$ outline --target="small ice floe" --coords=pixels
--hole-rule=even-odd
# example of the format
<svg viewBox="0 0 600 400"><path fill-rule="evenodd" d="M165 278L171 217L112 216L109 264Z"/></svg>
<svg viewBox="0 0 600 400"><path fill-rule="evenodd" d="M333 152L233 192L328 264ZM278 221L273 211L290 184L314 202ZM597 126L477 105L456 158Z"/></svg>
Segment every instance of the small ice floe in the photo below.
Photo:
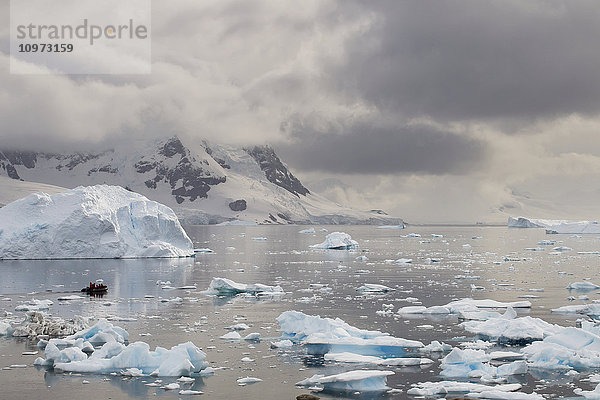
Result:
<svg viewBox="0 0 600 400"><path fill-rule="evenodd" d="M438 395L443 395L457 393L468 393L470 398L471 397L476 394L492 391L499 392L505 395L504 397L491 397L495 399L510 399L510 392L515 392L523 387L519 384L508 384L492 386L467 382L445 381L440 382L424 382L416 384L415 386L407 391L408 395L431 397ZM534 399L543 399L543 397L539 396Z"/></svg>
<svg viewBox="0 0 600 400"><path fill-rule="evenodd" d="M305 234L313 234L315 233L315 229L312 227L310 228L304 229L299 231L298 233Z"/></svg>
<svg viewBox="0 0 600 400"><path fill-rule="evenodd" d="M573 249L569 247L565 246L557 246L559 247L554 247L552 250L556 252L559 252L572 251Z"/></svg>
<svg viewBox="0 0 600 400"><path fill-rule="evenodd" d="M254 377L244 377L246 378L241 378L237 379L237 381L238 385L243 386L250 384L259 383L257 382L262 382L262 379Z"/></svg>
<svg viewBox="0 0 600 400"><path fill-rule="evenodd" d="M581 328L570 327L564 328L559 332L553 335L547 337L542 341L535 342L526 347L522 350L531 366L535 368L555 370L562 370L596 368L600 368L600 328L595 323L587 321L581 321Z"/></svg>
<svg viewBox="0 0 600 400"><path fill-rule="evenodd" d="M294 345L292 341L288 339L283 340L274 342L271 342L270 347L273 348L288 348L293 346Z"/></svg>
<svg viewBox="0 0 600 400"><path fill-rule="evenodd" d="M419 352L426 353L448 352L452 350L452 346L435 340L428 345L418 350L421 351Z"/></svg>
<svg viewBox="0 0 600 400"><path fill-rule="evenodd" d="M523 360L516 361L501 365L497 367L490 364L491 357L482 350L475 350L454 348L441 362L441 371L440 375L447 377L462 377L466 378L483 377L487 376L492 377L500 377L512 375L519 375L527 373L528 369L527 361Z"/></svg>
<svg viewBox="0 0 600 400"><path fill-rule="evenodd" d="M377 229L403 229L406 227L402 224L400 225L383 225L377 226Z"/></svg>
<svg viewBox="0 0 600 400"><path fill-rule="evenodd" d="M46 300L31 299L25 303L18 305L15 309L15 311L37 311L46 310L50 308L50 306L54 304L51 300L46 299Z"/></svg>
<svg viewBox="0 0 600 400"><path fill-rule="evenodd" d="M511 361L520 360L524 358L524 354L515 352L507 351L494 351L490 353L489 354L491 360L506 361Z"/></svg>
<svg viewBox="0 0 600 400"><path fill-rule="evenodd" d="M324 355L325 361L330 361L344 363L359 363L379 365L390 366L405 366L426 365L434 362L430 359L426 358L412 357L388 358L383 358L375 356L367 356L346 352L344 353L329 353Z"/></svg>
<svg viewBox="0 0 600 400"><path fill-rule="evenodd" d="M269 295L284 294L283 289L279 286L271 286L259 283L253 284L248 284L238 283L226 278L213 278L208 288L205 293L207 294L222 295L234 295L242 293L247 293L255 295L262 295L264 294Z"/></svg>
<svg viewBox="0 0 600 400"><path fill-rule="evenodd" d="M574 389L573 392L579 396L581 396L587 399L591 399L596 400L600 399L600 384L598 384L593 391L585 391L579 388Z"/></svg>
<svg viewBox="0 0 600 400"><path fill-rule="evenodd" d="M257 241L266 241L269 240L265 237L253 237L252 240Z"/></svg>
<svg viewBox="0 0 600 400"><path fill-rule="evenodd" d="M285 311L277 319L283 333L282 339L287 339L305 345L309 353L316 354L351 352L356 354L384 356L386 357L403 356L408 348L424 348L423 342L393 337L386 333L375 331L363 330L352 326L340 319L322 318L318 316L312 316L296 311Z"/></svg>
<svg viewBox="0 0 600 400"><path fill-rule="evenodd" d="M220 339L229 340L241 340L241 336L237 331L234 331L230 332L221 336Z"/></svg>
<svg viewBox="0 0 600 400"><path fill-rule="evenodd" d="M504 315L484 321L467 321L460 324L467 331L493 340L505 343L525 343L537 340L542 340L547 336L556 334L565 328L560 326L548 323L538 318L533 318L529 316L517 318L516 313L512 308L508 308Z"/></svg>
<svg viewBox="0 0 600 400"><path fill-rule="evenodd" d="M476 300L468 298L451 302L443 306L433 306L429 307L421 306L409 306L400 308L397 313L401 315L406 314L439 315L448 314L457 314L464 319L475 319L479 320L497 317L501 314L495 312L483 311L482 309L524 308L530 308L532 304L528 301L506 302L500 302L490 299Z"/></svg>
<svg viewBox="0 0 600 400"><path fill-rule="evenodd" d="M584 281L582 282L575 282L571 283L566 287L568 290L581 291L590 291L595 290L600 288L600 286L588 281Z"/></svg>
<svg viewBox="0 0 600 400"><path fill-rule="evenodd" d="M260 333L254 332L255 333L250 333L243 338L244 340L249 341L260 341L261 336Z"/></svg>
<svg viewBox="0 0 600 400"><path fill-rule="evenodd" d="M400 258L394 261L397 264L407 264L412 263L413 260L408 258Z"/></svg>
<svg viewBox="0 0 600 400"><path fill-rule="evenodd" d="M443 238L443 235L439 234L431 234L431 237L434 238Z"/></svg>
<svg viewBox="0 0 600 400"><path fill-rule="evenodd" d="M316 386L320 387L325 391L354 391L362 392L385 391L390 389L387 385L387 376L394 375L394 371L368 370L356 370L328 376L320 375L315 375L302 381L296 383L297 386Z"/></svg>
<svg viewBox="0 0 600 400"><path fill-rule="evenodd" d="M350 235L346 233L342 232L332 232L327 235L325 241L319 244L311 245L310 247L316 249L344 250L349 250L358 249L358 242L352 239Z"/></svg>
<svg viewBox="0 0 600 400"><path fill-rule="evenodd" d="M240 331L250 329L250 328L251 327L244 323L240 323L233 325L224 328L230 330L234 330Z"/></svg>
<svg viewBox="0 0 600 400"><path fill-rule="evenodd" d="M357 257L354 259L357 261L365 262L363 261L367 261L370 259L366 256L362 255Z"/></svg>
<svg viewBox="0 0 600 400"><path fill-rule="evenodd" d="M165 385L161 387L162 389L167 390L176 390L180 389L180 385L177 383L171 383L166 385Z"/></svg>
<svg viewBox="0 0 600 400"><path fill-rule="evenodd" d="M421 236L420 234L414 233L410 233L405 236L408 238L420 238Z"/></svg>
<svg viewBox="0 0 600 400"><path fill-rule="evenodd" d="M595 303L593 304L587 304L577 305L563 306L556 309L551 310L552 313L565 314L580 314L592 316L600 316L600 304Z"/></svg>
<svg viewBox="0 0 600 400"><path fill-rule="evenodd" d="M55 371L78 373L87 373L108 374L122 371L126 374L161 376L188 376L192 373L196 373L207 367L205 360L206 354L190 342L180 344L169 349L157 347L155 351L150 351L150 346L143 342L136 342L125 346L128 334L124 329L114 326L105 320L101 321L89 329L63 339L50 339L47 343L45 349L45 359L40 357L35 361L35 365L54 367ZM105 342L102 346L95 349L88 343L95 338ZM83 350L92 351L89 357ZM60 351L59 347L67 347Z"/></svg>
<svg viewBox="0 0 600 400"><path fill-rule="evenodd" d="M542 240L538 242L537 245L542 246L555 246L556 242L551 240Z"/></svg>
<svg viewBox="0 0 600 400"><path fill-rule="evenodd" d="M18 324L13 324L9 327L3 326L7 329L5 335L11 335L15 337L36 337L40 335L45 335L49 337L57 337L70 335L87 327L89 319L83 317L77 316L70 320L66 320L59 317L53 317L42 312L33 311L27 313L25 320ZM3 324L0 321L0 335L3 334L4 329L2 329Z"/></svg>
<svg viewBox="0 0 600 400"><path fill-rule="evenodd" d="M137 368L129 368L125 370L120 372L122 376L139 377L141 377L146 376L141 369Z"/></svg>
<svg viewBox="0 0 600 400"><path fill-rule="evenodd" d="M371 284L367 283L358 288L357 291L365 293L385 293L396 290L394 289L384 285L378 284Z"/></svg>
<svg viewBox="0 0 600 400"><path fill-rule="evenodd" d="M180 395L201 395L204 393L201 391L194 390L188 389L184 389L186 390L181 390L177 393Z"/></svg>
<svg viewBox="0 0 600 400"><path fill-rule="evenodd" d="M199 249L194 249L194 253L197 254L211 254L215 252L212 249L208 248L197 248Z"/></svg>
<svg viewBox="0 0 600 400"><path fill-rule="evenodd" d="M181 376L181 377L177 379L177 383L178 382L182 384L191 384L195 382L195 378L188 377L186 376Z"/></svg>

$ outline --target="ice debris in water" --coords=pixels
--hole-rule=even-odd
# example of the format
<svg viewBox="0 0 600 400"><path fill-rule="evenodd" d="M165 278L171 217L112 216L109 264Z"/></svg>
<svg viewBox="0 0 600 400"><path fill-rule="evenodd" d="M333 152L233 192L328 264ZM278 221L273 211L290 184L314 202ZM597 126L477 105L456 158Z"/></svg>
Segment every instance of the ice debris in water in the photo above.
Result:
<svg viewBox="0 0 600 400"><path fill-rule="evenodd" d="M588 281L583 281L585 282L576 282L570 283L567 287L568 290L590 291L598 289L600 286Z"/></svg>
<svg viewBox="0 0 600 400"><path fill-rule="evenodd" d="M574 393L587 399L592 399L596 400L600 399L600 384L598 384L593 391L585 391L581 389L577 388L578 389L574 389Z"/></svg>
<svg viewBox="0 0 600 400"><path fill-rule="evenodd" d="M304 234L313 234L315 233L315 229L312 227L310 228L304 229L299 231L299 233Z"/></svg>
<svg viewBox="0 0 600 400"><path fill-rule="evenodd" d="M477 300L467 298L460 300L454 301L442 306L433 306L429 307L421 306L409 306L400 308L397 312L399 314L457 314L465 319L486 319L499 316L500 314L496 312L481 312L481 309L495 309L516 308L530 308L532 304L528 301L506 302L499 302L491 299ZM471 313L475 314L469 315Z"/></svg>
<svg viewBox="0 0 600 400"><path fill-rule="evenodd" d="M33 299L29 299L26 303L18 305L15 309L15 311L34 311L49 310L50 306L54 304L51 300L47 299L43 300Z"/></svg>
<svg viewBox="0 0 600 400"><path fill-rule="evenodd" d="M385 391L389 389L387 385L387 376L394 375L394 371L368 370L356 370L328 376L318 374L304 380L296 383L297 386L312 386L316 385L323 388L323 390L370 392L373 391Z"/></svg>
<svg viewBox="0 0 600 400"><path fill-rule="evenodd" d="M390 356L403 356L408 348L424 348L423 342L393 337L386 333L360 329L352 326L340 319L323 318L319 316L312 316L296 311L285 311L277 319L284 338L308 346L307 350L315 354L337 353L348 352L365 355Z"/></svg>
<svg viewBox="0 0 600 400"><path fill-rule="evenodd" d="M386 293L390 291L394 291L395 289L389 287L384 285L378 284L369 284L367 283L358 288L357 291L361 292L374 293Z"/></svg>
<svg viewBox="0 0 600 400"><path fill-rule="evenodd" d="M359 363L372 364L386 366L407 366L424 365L433 363L432 359L412 357L388 358L383 358L375 356L369 356L346 352L344 353L329 353L325 354L324 359L327 361L331 361L345 363Z"/></svg>
<svg viewBox="0 0 600 400"><path fill-rule="evenodd" d="M104 320L100 322L88 329L68 337L64 340L58 339L50 339L45 348L45 359L41 358L36 359L35 364L52 367L57 371L68 372L106 374L122 371L126 374L161 376L188 376L193 373L199 372L209 365L204 361L207 355L191 342L182 343L169 349L156 347L155 351L151 351L149 344L142 342L137 342L130 344L124 344L129 334L123 329ZM101 347L95 349L89 344L92 340L101 340L105 342ZM85 351L91 352L89 358ZM59 350L65 345L69 347Z"/></svg>
<svg viewBox="0 0 600 400"><path fill-rule="evenodd" d="M284 292L280 286L271 286L259 283L253 284L248 284L238 283L226 278L213 278L206 292L207 294L224 295L234 295L242 293L247 293L256 295L269 294L267 295L278 294L283 294Z"/></svg>
<svg viewBox="0 0 600 400"><path fill-rule="evenodd" d="M439 382L424 382L416 384L415 386L407 391L407 394L415 396L422 396L429 397L454 393L470 393L469 397L473 394L485 392L492 390L508 394L508 392L513 392L519 390L522 386L519 384L509 384L490 386L476 383L449 381L441 381ZM509 398L508 396L503 398ZM537 397L541 399L543 397Z"/></svg>
<svg viewBox="0 0 600 400"><path fill-rule="evenodd" d="M501 365L497 367L490 364L491 356L487 354L482 350L473 350L469 349L463 350L455 347L442 361L441 366L442 370L440 374L447 377L462 377L466 378L487 377L504 377L502 376L525 374L528 370L527 361L521 360Z"/></svg>
<svg viewBox="0 0 600 400"><path fill-rule="evenodd" d="M59 317L52 317L42 312L29 311L24 320L18 324L14 324L10 328L4 335L10 334L16 337L35 337L39 335L46 335L52 337L60 337L74 334L76 332L88 327L89 319L83 317L77 316L70 320L66 320ZM0 328L0 336L3 330ZM3 326L0 321L0 327Z"/></svg>
<svg viewBox="0 0 600 400"><path fill-rule="evenodd" d="M193 256L193 245L172 209L136 193L131 192L119 186L97 185L88 187L80 187L52 195L41 193L35 193L2 207L0 213L0 258L11 259L103 258L176 257Z"/></svg>
<svg viewBox="0 0 600 400"><path fill-rule="evenodd" d="M358 242L357 242L351 238L349 234L342 232L332 232L327 235L325 241L319 244L309 246L312 248L319 249L346 250L358 249Z"/></svg>

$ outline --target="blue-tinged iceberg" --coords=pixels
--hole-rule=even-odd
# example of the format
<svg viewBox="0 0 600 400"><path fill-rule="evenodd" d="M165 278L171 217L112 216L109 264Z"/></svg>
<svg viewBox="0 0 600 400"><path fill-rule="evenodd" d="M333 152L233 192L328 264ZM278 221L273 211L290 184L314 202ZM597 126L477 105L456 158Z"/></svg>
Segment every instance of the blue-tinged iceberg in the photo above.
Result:
<svg viewBox="0 0 600 400"><path fill-rule="evenodd" d="M36 193L11 203L0 209L0 259L54 259L77 258L136 258L159 257L185 257L194 255L192 242L182 228L173 210L168 207L118 186L97 185L89 187L80 187L53 195L42 193Z"/></svg>
<svg viewBox="0 0 600 400"><path fill-rule="evenodd" d="M319 244L311 245L311 248L319 249L342 250L349 250L358 249L359 246L357 242L351 238L349 234L342 232L332 232L326 236L325 241Z"/></svg>

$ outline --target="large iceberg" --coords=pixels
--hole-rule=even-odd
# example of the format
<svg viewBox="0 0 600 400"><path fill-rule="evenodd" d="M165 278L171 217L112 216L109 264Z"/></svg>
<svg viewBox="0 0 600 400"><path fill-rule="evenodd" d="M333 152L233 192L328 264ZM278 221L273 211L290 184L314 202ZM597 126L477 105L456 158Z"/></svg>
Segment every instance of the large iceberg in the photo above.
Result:
<svg viewBox="0 0 600 400"><path fill-rule="evenodd" d="M538 219L533 219L522 217L512 218L514 217L508 217L508 227L513 228L546 228L546 233L563 234L596 234L600 233L600 224L596 221L580 221L560 220Z"/></svg>
<svg viewBox="0 0 600 400"><path fill-rule="evenodd" d="M337 391L357 391L361 392L376 391L384 391L390 389L387 385L387 376L394 375L394 371L368 370L356 370L327 376L321 375L315 375L295 384L298 386L311 386L316 385L323 388L323 390L328 391L332 390Z"/></svg>
<svg viewBox="0 0 600 400"><path fill-rule="evenodd" d="M118 186L97 185L89 187L80 187L53 195L42 193L36 193L11 203L0 209L0 259L51 259L74 258L128 258L193 256L193 244L182 228L174 212L168 207Z"/></svg>
<svg viewBox="0 0 600 400"><path fill-rule="evenodd" d="M209 365L204 361L207 355L192 343L188 342L173 346L170 350L158 346L153 352L146 342L137 342L127 345L126 341L128 334L124 329L113 325L105 320L102 320L94 326L64 339L50 339L45 347L45 359L41 357L35 360L36 365L51 367L58 371L66 372L108 374L121 371L125 374L131 374L134 370L137 376L143 375L162 376L188 376L204 369ZM95 349L92 343L99 345Z"/></svg>
<svg viewBox="0 0 600 400"><path fill-rule="evenodd" d="M319 244L309 246L312 248L319 249L346 250L356 249L359 247L357 242L351 238L349 234L342 232L332 232L326 236L325 241Z"/></svg>
<svg viewBox="0 0 600 400"><path fill-rule="evenodd" d="M323 318L319 316L312 316L296 311L285 311L277 319L283 333L283 339L287 339L307 346L308 352L313 354L340 353L349 352L354 354L390 357L396 357L405 355L408 349L423 348L423 342L393 337L386 333L360 329L352 326L340 319Z"/></svg>

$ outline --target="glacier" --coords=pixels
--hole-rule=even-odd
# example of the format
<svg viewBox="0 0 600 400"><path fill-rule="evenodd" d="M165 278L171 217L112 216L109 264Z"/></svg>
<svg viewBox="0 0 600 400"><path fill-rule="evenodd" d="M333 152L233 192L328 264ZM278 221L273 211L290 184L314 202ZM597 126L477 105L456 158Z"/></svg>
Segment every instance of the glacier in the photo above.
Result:
<svg viewBox="0 0 600 400"><path fill-rule="evenodd" d="M0 259L42 259L184 257L195 255L192 243L180 224L174 212L168 207L118 186L98 185L87 187L80 187L57 194L35 193L0 208Z"/></svg>

